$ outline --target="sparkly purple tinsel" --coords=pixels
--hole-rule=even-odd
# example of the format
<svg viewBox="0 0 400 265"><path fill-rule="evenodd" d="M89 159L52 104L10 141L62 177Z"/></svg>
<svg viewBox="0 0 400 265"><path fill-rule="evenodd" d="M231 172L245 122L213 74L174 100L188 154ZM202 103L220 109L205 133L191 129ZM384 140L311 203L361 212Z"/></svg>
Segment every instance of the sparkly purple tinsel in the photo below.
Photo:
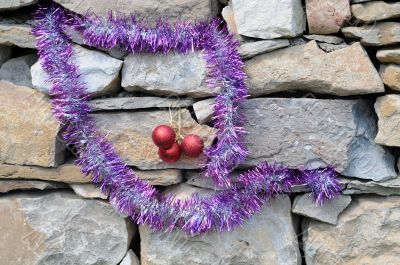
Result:
<svg viewBox="0 0 400 265"><path fill-rule="evenodd" d="M264 203L278 194L290 192L290 188L294 185L304 184L310 188L317 204L332 198L341 191L335 172L332 168L309 170L290 169L285 166L262 163L256 167L241 174L234 183L230 178L231 173L239 163L245 159L247 152L243 139L245 132L242 127L245 121L240 111L242 102L248 96L244 81L243 64L236 50L238 44L219 20L198 24L182 23L170 26L166 23L160 23L153 28L144 25L133 17L115 16L109 15L106 20L93 15L83 16L68 13L60 7L54 5L37 10L36 24L33 30L35 36L42 66L49 75L49 80L53 85L51 91L54 115L66 127L63 136L66 142L76 146L79 157L76 162L100 189L110 197L110 202L121 212L128 215L138 224L145 224L156 230L169 231L181 228L186 234L195 235L214 230L221 231L229 231L262 209ZM226 186L226 190L207 196L195 195L185 200L180 200L171 196L166 196L147 183L143 181L125 164L105 137L99 133L95 123L89 115L91 110L88 104L89 99L85 86L80 80L79 68L70 60L73 52L71 41L65 33L66 27L73 27L81 32L87 45L106 48L121 47L133 52L139 51L168 53L173 51L184 53L194 50L203 51L209 68L209 86L219 89L216 99L214 120L218 138L218 142L207 150L208 161L204 175L212 179L217 186Z"/></svg>

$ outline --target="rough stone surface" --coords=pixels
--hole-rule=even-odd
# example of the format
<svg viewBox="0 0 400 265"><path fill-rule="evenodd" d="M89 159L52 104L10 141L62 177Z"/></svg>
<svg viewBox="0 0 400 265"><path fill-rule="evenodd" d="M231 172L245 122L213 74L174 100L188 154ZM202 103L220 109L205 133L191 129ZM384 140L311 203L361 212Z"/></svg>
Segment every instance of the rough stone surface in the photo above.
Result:
<svg viewBox="0 0 400 265"><path fill-rule="evenodd" d="M397 18L400 17L400 2L393 2L375 1L366 3L351 5L351 10L354 17L359 20L365 22L373 22L381 20Z"/></svg>
<svg viewBox="0 0 400 265"><path fill-rule="evenodd" d="M140 262L138 258L135 253L131 250L128 250L127 254L126 255L122 261L119 265L140 265Z"/></svg>
<svg viewBox="0 0 400 265"><path fill-rule="evenodd" d="M141 53L135 53L127 56L124 61L124 66L122 72L122 86L126 90L131 92L136 91L144 91L148 93L159 95L189 95L195 97L211 96L214 92L206 85L207 74L206 63L201 53L178 54L169 54L165 55Z"/></svg>
<svg viewBox="0 0 400 265"><path fill-rule="evenodd" d="M248 86L249 90L252 95L260 95L289 90L304 90L318 93L340 95L341 96L384 92L384 87L379 75L362 46L358 42L348 47L330 53L326 53L319 48L314 40L304 45L295 46L282 49L258 56L246 62L245 70L248 75Z"/></svg>
<svg viewBox="0 0 400 265"><path fill-rule="evenodd" d="M378 98L375 104L375 110L378 117L378 133L375 139L376 143L389 146L400 146L400 135L399 131L400 127L400 95L392 95L383 96Z"/></svg>
<svg viewBox="0 0 400 265"><path fill-rule="evenodd" d="M380 70L380 74L383 81L385 85L386 85L392 89L400 91L400 65L390 64L388 65L381 65Z"/></svg>
<svg viewBox="0 0 400 265"><path fill-rule="evenodd" d="M400 264L400 233L399 229L400 223L400 197L378 197L371 196L365 197L355 198L347 209L339 216L338 225L334 226L314 221L309 221L305 220L303 225L304 229L303 233L304 249L306 261L307 265L344 264L361 264L365 265L386 264L391 265Z"/></svg>
<svg viewBox="0 0 400 265"><path fill-rule="evenodd" d="M4 11L13 10L26 6L31 5L38 2L38 0L2 0L0 3L0 11Z"/></svg>
<svg viewBox="0 0 400 265"><path fill-rule="evenodd" d="M0 229L0 242L7 242L0 250L0 264L39 265L54 265L75 264L86 265L93 264L114 265L121 261L129 247L130 241L135 230L130 222L120 217L111 206L104 202L96 200L83 200L68 192L60 192L47 194L17 194L0 197L1 224Z"/></svg>
<svg viewBox="0 0 400 265"><path fill-rule="evenodd" d="M390 180L382 182L368 181L364 181L353 179L348 181L346 189L343 192L343 194L375 194L385 196L400 195L400 177Z"/></svg>
<svg viewBox="0 0 400 265"><path fill-rule="evenodd" d="M314 168L330 165L334 165L337 171L347 176L383 181L397 176L394 167L394 159L388 150L374 142L376 134L376 122L372 108L372 103L360 100L323 100L302 98L298 99L288 99L273 98L269 99L249 99L245 105L245 113L248 120L246 127L248 134L247 141L250 154L244 165L253 165L266 160L270 162L279 162L294 167L305 165Z"/></svg>
<svg viewBox="0 0 400 265"><path fill-rule="evenodd" d="M235 21L239 34L249 37L265 39L270 39L284 37L294 37L300 35L305 30L306 22L304 12L302 7L301 0L271 0L267 1L259 0L232 0Z"/></svg>
<svg viewBox="0 0 400 265"><path fill-rule="evenodd" d="M67 186L61 183L32 180L6 180L0 179L0 193L6 193L10 191L19 190L38 190L53 189L57 189L64 188Z"/></svg>
<svg viewBox="0 0 400 265"><path fill-rule="evenodd" d="M3 45L0 45L0 66L2 66L2 64L11 58L12 54L12 47Z"/></svg>
<svg viewBox="0 0 400 265"><path fill-rule="evenodd" d="M301 264L301 258L298 250L296 234L293 228L294 224L290 215L290 199L286 196L280 196L266 205L263 211L246 222L244 226L227 233L220 233L216 232L207 234L203 236L188 237L179 232L168 233L152 232L146 227L139 227L141 239L141 265L184 265L188 264L195 265L208 265L219 264L223 265L236 264L250 264L259 265L263 264L276 265L284 265L289 264L294 265ZM202 190L193 188L188 192L186 188L184 194L180 194L181 198L189 196L193 192Z"/></svg>
<svg viewBox="0 0 400 265"><path fill-rule="evenodd" d="M384 48L379 50L376 55L378 60L383 63L389 63L400 64L400 47L396 47L398 48Z"/></svg>
<svg viewBox="0 0 400 265"><path fill-rule="evenodd" d="M141 169L181 168L198 168L200 163L205 161L203 155L198 158L189 158L182 156L180 160L174 164L170 164L162 162L158 155L158 150L152 141L151 137L152 131L155 127L161 124L168 124L170 119L169 111L159 111L143 112L125 112L97 113L93 115L101 131L109 136L108 138L114 145L119 154L120 154L127 164L138 167ZM186 110L182 110L182 135L186 135L191 133L195 133L202 137L206 146L210 145L214 137L214 129L204 125L199 125L191 118L190 113ZM179 117L179 112L174 110L173 115L174 120L178 123Z"/></svg>
<svg viewBox="0 0 400 265"><path fill-rule="evenodd" d="M213 98L209 98L211 99L202 100L197 102L193 104L193 108L198 122L201 124L203 124L208 123L212 121L213 109L214 103L215 105L215 99Z"/></svg>
<svg viewBox="0 0 400 265"><path fill-rule="evenodd" d="M70 186L75 193L77 195L82 198L93 198L106 199L109 197L101 193L101 192L97 187L92 184L70 184Z"/></svg>
<svg viewBox="0 0 400 265"><path fill-rule="evenodd" d="M309 32L312 34L328 34L337 33L345 22L351 18L351 13L349 0L306 0L306 6L307 20L309 28Z"/></svg>
<svg viewBox="0 0 400 265"><path fill-rule="evenodd" d="M351 200L351 196L345 195L341 195L331 201L327 202L322 205L318 205L314 202L310 193L307 193L296 197L293 203L292 212L298 214L323 222L336 225L337 223L338 215L350 204Z"/></svg>
<svg viewBox="0 0 400 265"><path fill-rule="evenodd" d="M192 106L194 102L193 99L188 98L188 99L176 97L168 97L164 98L156 97L119 97L117 98L108 98L91 100L89 103L93 111L112 110L130 110L137 109L158 108L167 109L171 107L175 108L180 107L182 108Z"/></svg>
<svg viewBox="0 0 400 265"><path fill-rule="evenodd" d="M120 82L119 73L123 62L98 51L89 50L76 45L73 47L74 53L71 59L78 65L82 81L86 84L87 90L92 96L100 96L113 93L120 89L119 80ZM39 61L31 67L32 81L34 88L44 93L48 94L51 88L51 84L47 82L48 76L41 66Z"/></svg>
<svg viewBox="0 0 400 265"><path fill-rule="evenodd" d="M64 153L65 147L58 136L60 125L52 115L51 105L48 99L45 95L30 88L22 86L17 86L11 83L4 81L0 81L0 93L2 102L0 105L0 162L13 164L28 165L35 165L47 167L52 167L57 166L64 161Z"/></svg>
<svg viewBox="0 0 400 265"><path fill-rule="evenodd" d="M342 32L347 38L359 40L363 45L368 46L378 46L395 44L400 43L400 23L392 22L382 22L372 25L363 26L357 27L346 27L342 28Z"/></svg>
<svg viewBox="0 0 400 265"><path fill-rule="evenodd" d="M0 21L0 44L5 45L13 45L18 46L22 48L35 48L36 41L33 35L31 35L31 26L23 24L9 23Z"/></svg>
<svg viewBox="0 0 400 265"><path fill-rule="evenodd" d="M253 57L259 54L266 53L277 49L286 47L290 45L289 40L285 39L279 39L275 40L268 40L249 42L241 44L239 48L239 52L241 56L245 59Z"/></svg>
<svg viewBox="0 0 400 265"><path fill-rule="evenodd" d="M111 10L124 13L128 15L132 13L140 17L146 18L151 21L155 21L160 17L168 18L169 21L174 22L178 20L207 20L217 15L218 7L218 0L156 0L152 1L130 0L108 1L110 0L54 0L66 8L80 14L85 14L89 9L99 15L104 16Z"/></svg>
<svg viewBox="0 0 400 265"><path fill-rule="evenodd" d="M23 86L32 87L32 80L30 71L30 67L37 61L37 56L34 54L30 54L11 59L6 62L1 66L0 71L0 79L9 81L15 84Z"/></svg>

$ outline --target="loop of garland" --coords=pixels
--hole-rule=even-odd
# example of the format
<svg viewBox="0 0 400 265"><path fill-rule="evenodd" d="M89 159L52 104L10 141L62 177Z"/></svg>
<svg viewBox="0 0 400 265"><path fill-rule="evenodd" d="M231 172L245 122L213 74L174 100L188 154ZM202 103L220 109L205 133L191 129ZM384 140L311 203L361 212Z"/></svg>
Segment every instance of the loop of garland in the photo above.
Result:
<svg viewBox="0 0 400 265"><path fill-rule="evenodd" d="M292 169L279 165L272 165L265 162L243 173L233 182L230 177L233 170L246 158L247 152L243 139L245 132L243 128L245 120L240 108L247 95L247 90L244 83L243 63L236 51L238 44L219 20L198 24L182 23L171 26L166 23L159 23L153 28L144 25L133 17L117 16L110 15L105 20L94 15L80 16L69 13L59 6L53 5L38 10L35 17L36 21L33 33L36 38L41 63L52 84L51 94L54 116L63 124L65 129L63 136L66 142L76 146L79 157L76 162L98 187L109 196L110 202L121 212L128 215L138 224L145 224L156 230L169 231L180 229L191 236L214 230L221 231L228 231L239 225L256 213L260 212L264 203L278 194L290 192L291 186L303 184L309 187L316 202L320 204L333 197L341 191L334 169L330 167L322 169L309 170L303 169ZM207 196L194 195L186 200L182 200L163 194L137 176L123 161L117 154L112 145L105 137L99 133L95 123L89 115L91 111L85 86L80 80L79 68L70 60L73 53L71 40L65 32L66 27L73 27L81 32L87 45L104 48L124 48L131 52L176 52L203 51L208 65L209 75L208 85L213 88L217 88L214 122L217 133L218 142L206 151L208 161L204 171L204 176L212 179L216 186L224 186L226 190Z"/></svg>

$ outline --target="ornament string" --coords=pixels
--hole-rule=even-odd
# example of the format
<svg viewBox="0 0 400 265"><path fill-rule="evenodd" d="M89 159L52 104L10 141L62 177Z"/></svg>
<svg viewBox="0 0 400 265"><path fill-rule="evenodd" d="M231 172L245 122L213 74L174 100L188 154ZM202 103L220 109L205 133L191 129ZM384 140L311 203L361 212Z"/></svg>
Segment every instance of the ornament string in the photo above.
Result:
<svg viewBox="0 0 400 265"><path fill-rule="evenodd" d="M52 87L51 92L54 116L65 126L63 137L66 143L76 146L78 154L76 163L98 188L108 196L111 204L122 213L126 214L136 223L146 225L155 230L168 231L179 229L190 235L196 235L212 231L229 231L262 210L264 203L282 193L290 193L292 185L307 185L318 205L334 197L342 190L332 167L309 170L303 168L293 169L280 165L261 163L255 167L240 174L236 181L231 181L231 173L248 154L243 140L244 134L243 125L245 121L241 108L247 95L244 79L243 64L237 52L238 43L228 32L218 19L208 23L193 24L184 22L171 26L165 23L158 23L156 27L150 27L131 16L117 16L110 14L106 19L91 14L80 16L70 13L59 6L53 5L39 9L35 15L35 25L32 32L35 37L42 67L48 74ZM192 50L203 51L209 70L209 78L208 85L212 88L220 88L220 92L216 94L214 114L214 125L217 130L218 141L206 151L208 160L204 176L212 179L217 186L224 186L226 190L205 196L195 195L182 201L170 195L165 195L141 179L125 164L112 145L99 131L94 120L90 116L91 109L88 103L89 98L85 84L81 81L79 67L72 61L73 49L71 40L65 32L66 27L77 29L82 33L85 43L90 46L107 48L122 47L132 52L139 51L158 53L167 53L172 51L186 53Z"/></svg>
<svg viewBox="0 0 400 265"><path fill-rule="evenodd" d="M173 119L172 108L172 104L170 104L168 110L169 110L170 122L170 126L175 129L176 129L177 135L178 140L183 140L184 138L184 136L182 134L182 111L180 106L176 107L178 108L178 123L176 123L174 117Z"/></svg>

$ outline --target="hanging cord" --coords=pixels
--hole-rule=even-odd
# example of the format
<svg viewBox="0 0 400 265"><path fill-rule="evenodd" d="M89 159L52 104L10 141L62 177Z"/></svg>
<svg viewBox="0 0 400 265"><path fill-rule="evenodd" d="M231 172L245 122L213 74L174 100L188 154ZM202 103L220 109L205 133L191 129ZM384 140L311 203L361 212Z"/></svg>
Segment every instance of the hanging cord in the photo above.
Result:
<svg viewBox="0 0 400 265"><path fill-rule="evenodd" d="M172 104L169 105L169 106L170 124L172 128L176 131L177 137L177 141L183 140L184 138L185 137L181 134L182 128L182 111L180 107L178 105L178 123L176 123L173 117L172 112Z"/></svg>

